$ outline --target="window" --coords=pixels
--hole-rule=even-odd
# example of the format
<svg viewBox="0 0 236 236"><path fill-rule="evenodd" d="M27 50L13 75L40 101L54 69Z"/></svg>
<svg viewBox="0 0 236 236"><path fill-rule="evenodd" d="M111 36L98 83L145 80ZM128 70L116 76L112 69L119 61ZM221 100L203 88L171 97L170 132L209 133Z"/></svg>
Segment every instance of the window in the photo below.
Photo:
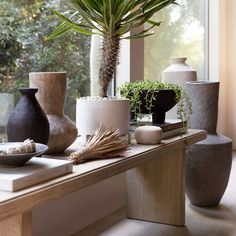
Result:
<svg viewBox="0 0 236 236"><path fill-rule="evenodd" d="M62 10L70 9L70 5L69 1L63 0L32 0L28 1L22 0L13 0L9 1L1 0L0 5L0 93L9 93L14 94L15 104L19 96L18 88L28 86L28 73L35 71L67 71L68 78L67 85L67 98L65 112L72 120L75 120L75 102L77 97L89 95L90 91L89 72L90 37L81 35L75 32L71 32L51 41L46 41L45 36L49 35L52 31L58 25L58 21L52 18L50 12L50 8L54 8ZM0 108L5 114L1 111L0 119L0 133L4 133L8 112L12 109L12 104L8 105L0 100ZM5 101L10 100L5 97Z"/></svg>
<svg viewBox="0 0 236 236"><path fill-rule="evenodd" d="M208 62L207 42L208 34L207 36L208 10L208 0L178 0L179 6L172 6L165 9L158 14L158 17L154 15L153 19L157 21L162 21L161 26L156 28L156 32L153 36L145 38L144 43L145 50L144 51L144 78L150 80L160 80L162 71L170 64L171 58L180 57L187 57L187 63L197 70L199 80L207 79L207 69L206 65Z"/></svg>

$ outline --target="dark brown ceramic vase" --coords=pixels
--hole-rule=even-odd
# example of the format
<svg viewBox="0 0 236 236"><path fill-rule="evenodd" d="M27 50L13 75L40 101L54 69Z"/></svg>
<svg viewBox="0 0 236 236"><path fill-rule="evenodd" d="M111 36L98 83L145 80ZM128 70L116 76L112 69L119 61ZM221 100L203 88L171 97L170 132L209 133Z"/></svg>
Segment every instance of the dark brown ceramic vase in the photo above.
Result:
<svg viewBox="0 0 236 236"><path fill-rule="evenodd" d="M8 142L21 142L29 138L34 140L35 142L40 143L47 144L49 136L49 123L46 115L39 104L35 96L38 90L39 89L33 88L23 88L19 89L21 96L15 108L11 114L8 120L7 125L7 134Z"/></svg>

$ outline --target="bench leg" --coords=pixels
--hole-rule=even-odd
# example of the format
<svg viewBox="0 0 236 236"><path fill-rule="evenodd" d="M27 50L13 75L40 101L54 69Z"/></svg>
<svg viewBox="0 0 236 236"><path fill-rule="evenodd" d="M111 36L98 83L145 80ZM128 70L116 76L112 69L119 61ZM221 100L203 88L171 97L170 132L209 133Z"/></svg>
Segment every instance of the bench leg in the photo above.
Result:
<svg viewBox="0 0 236 236"><path fill-rule="evenodd" d="M0 236L32 236L32 213L33 212L29 211L12 217L7 219L0 222Z"/></svg>
<svg viewBox="0 0 236 236"><path fill-rule="evenodd" d="M184 226L185 220L185 154L184 150L180 149L161 156L153 160L143 164L136 168L127 171L127 195L128 211L127 213L129 218L144 220L180 226Z"/></svg>

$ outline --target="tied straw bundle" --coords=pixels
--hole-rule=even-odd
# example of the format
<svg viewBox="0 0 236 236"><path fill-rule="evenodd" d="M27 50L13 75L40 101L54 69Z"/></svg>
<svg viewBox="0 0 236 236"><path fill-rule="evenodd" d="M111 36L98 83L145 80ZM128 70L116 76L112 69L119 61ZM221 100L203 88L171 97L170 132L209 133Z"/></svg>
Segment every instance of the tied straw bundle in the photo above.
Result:
<svg viewBox="0 0 236 236"><path fill-rule="evenodd" d="M116 130L105 128L102 124L94 133L89 139L83 147L79 150L70 154L69 159L73 161L75 163L73 164L78 164L86 160L92 159L96 159L109 158L117 156L122 156L124 150L126 150L129 146L129 144L123 139L122 134L119 133L119 130Z"/></svg>

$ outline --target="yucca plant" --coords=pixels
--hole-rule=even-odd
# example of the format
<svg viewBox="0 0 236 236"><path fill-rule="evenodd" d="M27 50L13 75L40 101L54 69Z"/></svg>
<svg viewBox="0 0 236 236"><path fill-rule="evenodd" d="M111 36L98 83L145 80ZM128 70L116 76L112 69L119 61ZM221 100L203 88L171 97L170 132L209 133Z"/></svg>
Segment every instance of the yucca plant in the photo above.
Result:
<svg viewBox="0 0 236 236"><path fill-rule="evenodd" d="M134 39L146 37L151 35L155 32L151 32L152 28L159 26L160 22L151 21L150 19L155 13L172 4L177 4L175 0L71 0L75 10L72 10L61 13L56 10L51 11L60 18L61 23L52 33L47 39L52 39L71 30L73 30L86 35L98 34L102 36L101 58L99 70L99 83L100 87L99 94L102 97L106 97L109 84L115 74L119 58L120 42L123 39ZM125 35L134 28L138 28L147 22L150 26L146 29L137 30L138 32L130 36Z"/></svg>

